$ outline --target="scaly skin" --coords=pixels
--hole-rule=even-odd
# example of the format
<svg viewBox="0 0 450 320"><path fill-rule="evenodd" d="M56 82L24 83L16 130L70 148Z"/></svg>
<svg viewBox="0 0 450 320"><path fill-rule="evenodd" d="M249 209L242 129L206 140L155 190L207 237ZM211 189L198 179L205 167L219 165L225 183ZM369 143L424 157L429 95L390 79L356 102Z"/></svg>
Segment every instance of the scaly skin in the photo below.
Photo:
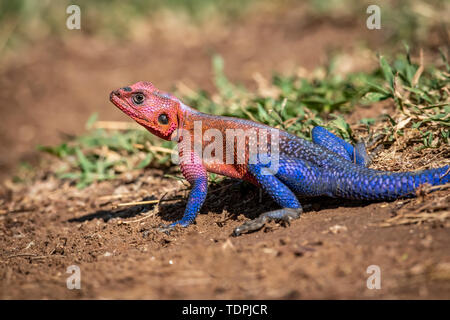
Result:
<svg viewBox="0 0 450 320"><path fill-rule="evenodd" d="M169 225L161 227L159 231L168 232L177 225L185 227L194 221L206 197L207 191L207 171L230 177L245 180L263 188L281 207L281 209L267 212L235 229L234 236L259 229L270 219L282 220L287 222L300 216L302 207L297 197L325 196L352 199L377 200L390 200L402 197L414 196L416 190L421 184L428 183L432 185L444 184L450 181L450 166L415 172L402 172L398 173L374 170L366 167L370 160L362 144L353 146L321 127L315 127L312 132L313 142L307 141L289 133L249 120L205 114L187 106L171 94L160 91L148 82L139 82L130 86L113 91L110 96L110 100L125 113L155 135L166 140L174 139L178 144L181 171L192 187L183 218ZM238 149L240 136L252 130L258 134L267 133L276 133L278 137L268 135L268 143L251 136L244 137L243 149ZM217 142L216 146L223 147L223 154L211 151L212 142ZM262 155L278 155L278 163L272 157L269 162L263 162ZM229 132L237 133L232 146L226 137ZM254 148L262 145L269 145L264 152ZM207 153L217 157L206 157ZM278 152L275 148L273 142L278 146ZM271 167L276 163L278 167Z"/></svg>

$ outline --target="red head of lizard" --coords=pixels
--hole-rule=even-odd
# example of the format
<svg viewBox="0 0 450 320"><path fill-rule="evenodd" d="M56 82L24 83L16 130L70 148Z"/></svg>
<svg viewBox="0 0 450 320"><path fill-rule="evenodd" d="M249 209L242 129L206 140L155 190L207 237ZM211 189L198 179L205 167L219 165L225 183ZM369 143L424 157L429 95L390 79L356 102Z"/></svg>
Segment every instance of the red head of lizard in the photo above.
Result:
<svg viewBox="0 0 450 320"><path fill-rule="evenodd" d="M138 82L133 85L121 88L111 92L110 97L111 102L121 110L152 133L163 139L170 140L172 134L179 126L181 118L181 103L177 98L170 94L160 91L149 82Z"/></svg>

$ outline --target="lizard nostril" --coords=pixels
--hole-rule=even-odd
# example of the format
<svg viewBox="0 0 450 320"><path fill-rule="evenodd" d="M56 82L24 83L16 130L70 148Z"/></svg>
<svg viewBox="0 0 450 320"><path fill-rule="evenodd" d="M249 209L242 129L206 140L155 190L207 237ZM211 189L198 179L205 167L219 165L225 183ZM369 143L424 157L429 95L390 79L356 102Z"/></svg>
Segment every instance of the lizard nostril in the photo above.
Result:
<svg viewBox="0 0 450 320"><path fill-rule="evenodd" d="M120 97L121 95L120 91L119 90L115 90L111 92L110 95L110 100L115 96Z"/></svg>

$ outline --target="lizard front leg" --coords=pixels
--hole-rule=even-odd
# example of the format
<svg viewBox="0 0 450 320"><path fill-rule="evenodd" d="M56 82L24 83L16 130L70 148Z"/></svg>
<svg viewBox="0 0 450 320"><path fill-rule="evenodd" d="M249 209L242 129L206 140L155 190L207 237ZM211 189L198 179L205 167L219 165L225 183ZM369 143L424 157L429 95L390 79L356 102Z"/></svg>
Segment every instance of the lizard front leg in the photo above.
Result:
<svg viewBox="0 0 450 320"><path fill-rule="evenodd" d="M277 210L270 211L263 213L258 217L245 223L234 230L233 235L238 236L246 232L256 231L263 227L266 222L270 220L280 220L289 223L291 220L299 218L303 211L302 207L297 198L290 188L277 177L277 173L269 170L269 165L260 164L257 160L248 163L248 169L262 187L282 208ZM281 166L283 166L283 159L280 159Z"/></svg>
<svg viewBox="0 0 450 320"><path fill-rule="evenodd" d="M192 186L188 199L186 208L182 219L168 225L164 225L159 228L158 231L168 233L177 225L186 227L194 221L206 198L207 192L207 172L200 159L194 152L190 152L187 158L183 158L182 153L180 153L180 168L184 177Z"/></svg>

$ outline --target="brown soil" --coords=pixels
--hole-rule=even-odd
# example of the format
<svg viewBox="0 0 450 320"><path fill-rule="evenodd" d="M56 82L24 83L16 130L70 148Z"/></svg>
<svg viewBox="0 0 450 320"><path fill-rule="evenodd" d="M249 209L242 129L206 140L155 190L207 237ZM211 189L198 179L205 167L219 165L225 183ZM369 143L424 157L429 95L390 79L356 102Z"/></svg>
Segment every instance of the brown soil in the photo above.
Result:
<svg viewBox="0 0 450 320"><path fill-rule="evenodd" d="M420 211L424 203L436 203L448 211L448 189L414 199L379 203L350 202L327 199L318 199L302 202L313 206L287 228L271 222L263 230L236 238L230 236L233 229L248 219L275 206L269 198L252 186L228 180L211 188L205 205L195 224L187 229L177 229L170 236L154 231L155 226L175 220L183 215L187 190L181 183L163 176L166 171L151 169L141 172L124 174L118 181L98 183L81 191L42 172L36 182L26 186L7 183L0 190L0 299L135 298L139 299L232 298L304 299L309 298L428 298L449 299L450 292L449 220L424 218L423 224L379 226L395 215ZM352 54L358 42L372 37L376 44L377 35L359 26L357 21L310 21L294 9L282 16L262 15L248 18L224 29L214 26L201 32L189 29L166 32L154 28L132 42L119 46L84 36L62 42L48 41L35 46L32 53L19 55L3 68L0 80L0 98L8 104L1 107L0 149L2 177L10 177L14 166L20 160L36 161L37 155L33 150L36 144L50 144L60 141L59 133L80 133L91 112L99 111L101 119L126 119L107 101L109 90L140 80L152 80L160 89L170 90L173 84L180 81L194 88L198 86L212 90L210 63L210 52L218 52L225 58L229 78L253 85L252 75L257 72L268 78L273 70L288 72L294 67L303 66L310 70L326 61L327 53L333 48ZM126 209L114 208L119 203L147 198L158 199L164 196L166 200L179 196L180 200L163 202L158 206L136 206ZM68 290L66 268L76 264L81 270L81 290ZM370 264L381 267L381 290L369 290L366 284ZM353 120L375 115L381 110L370 108L351 114ZM358 67L368 67L361 62Z"/></svg>
<svg viewBox="0 0 450 320"><path fill-rule="evenodd" d="M224 182L218 186L211 187L206 203L194 226L176 230L170 235L158 233L153 227L181 218L186 201L162 202L159 207L148 206L135 206L128 209L112 209L112 204L141 199L149 195L157 199L168 193L165 198L172 199L175 193L185 196L185 187L175 180L164 178L162 171L152 169L136 177L124 177L121 181L101 183L81 191L50 178L29 188L5 195L9 213L1 215L0 240L2 251L0 258L0 295L1 299L22 298L122 298L126 299L243 298L293 299L316 298L449 298L450 288L449 221L437 221L416 225L378 226L397 212L405 199L387 203L346 202L328 199L314 200L310 209L287 228L271 222L262 230L236 238L229 236L236 226L264 211L276 207L267 196L260 197L258 190L252 186ZM448 197L448 191L441 191L407 202L402 209L412 212L427 203ZM77 264L81 271L81 290L68 290L66 286L66 267ZM381 267L381 290L369 290L365 284L369 275L365 272L371 264Z"/></svg>

